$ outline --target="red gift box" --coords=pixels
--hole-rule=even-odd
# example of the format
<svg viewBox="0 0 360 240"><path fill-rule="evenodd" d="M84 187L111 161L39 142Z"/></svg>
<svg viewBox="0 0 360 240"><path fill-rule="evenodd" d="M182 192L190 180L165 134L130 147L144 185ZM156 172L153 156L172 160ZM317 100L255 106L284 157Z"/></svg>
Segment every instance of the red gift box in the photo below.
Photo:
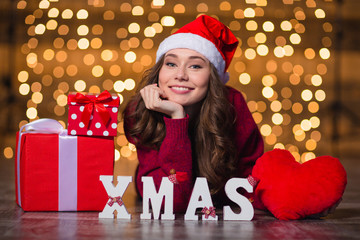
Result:
<svg viewBox="0 0 360 240"><path fill-rule="evenodd" d="M118 108L120 103L119 96L115 94L110 94L107 90L98 95L92 94L70 93L68 96L68 134L71 135L105 136L117 136L117 122Z"/></svg>
<svg viewBox="0 0 360 240"><path fill-rule="evenodd" d="M104 187L99 179L100 175L113 175L114 145L113 137L101 137L71 136L67 135L67 131L62 129L61 124L54 120L50 119L41 119L29 124L46 125L49 121L57 122L60 126L57 130L45 128L39 129L30 127L24 132L20 131L17 136L17 150L15 166L16 178L16 202L26 211L101 211L108 200L108 196Z"/></svg>

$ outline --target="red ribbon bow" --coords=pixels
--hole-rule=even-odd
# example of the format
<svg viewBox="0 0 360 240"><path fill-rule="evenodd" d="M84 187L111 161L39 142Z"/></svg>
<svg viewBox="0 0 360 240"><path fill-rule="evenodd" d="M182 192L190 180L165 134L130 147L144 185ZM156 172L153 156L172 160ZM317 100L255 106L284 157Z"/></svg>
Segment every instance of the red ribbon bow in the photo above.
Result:
<svg viewBox="0 0 360 240"><path fill-rule="evenodd" d="M205 207L203 208L201 212L205 215L205 219L209 219L207 218L210 216L214 218L216 217L215 207L211 206L209 208Z"/></svg>
<svg viewBox="0 0 360 240"><path fill-rule="evenodd" d="M120 196L116 197L114 197L108 196L110 201L107 203L110 207L113 206L114 203L118 203L119 206L122 206L123 204L122 198Z"/></svg>
<svg viewBox="0 0 360 240"><path fill-rule="evenodd" d="M188 174L185 172L177 172L176 174L172 174L168 176L169 181L175 184L180 184L178 183L183 182L187 180L188 180Z"/></svg>
<svg viewBox="0 0 360 240"><path fill-rule="evenodd" d="M112 97L110 93L106 90L99 95L99 96L92 99L80 93L77 93L75 97L75 102L85 104L84 110L81 116L81 120L87 128L89 123L92 113L93 115L94 108L96 109L100 116L105 126L107 124L110 118L110 113L109 113L104 105L104 103L108 102L112 100Z"/></svg>
<svg viewBox="0 0 360 240"><path fill-rule="evenodd" d="M254 189L256 187L259 181L259 180L251 175L250 174L247 178L247 179L250 184Z"/></svg>

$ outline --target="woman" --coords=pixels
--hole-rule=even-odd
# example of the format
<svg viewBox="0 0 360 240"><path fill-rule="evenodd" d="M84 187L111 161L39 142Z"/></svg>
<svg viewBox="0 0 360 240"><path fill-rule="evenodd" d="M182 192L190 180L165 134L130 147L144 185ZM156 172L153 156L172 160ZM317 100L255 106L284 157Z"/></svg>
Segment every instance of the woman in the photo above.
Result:
<svg viewBox="0 0 360 240"><path fill-rule="evenodd" d="M139 162L136 178L137 188L142 195L141 176L152 176L158 189L163 177L171 175L175 177L174 198L174 212L185 212L191 193L195 177L206 177L215 203L224 202L225 197L223 188L227 180L232 177L248 177L256 160L263 152L263 141L261 136L244 99L240 92L225 86L228 79L227 70L238 44L237 39L227 27L217 20L206 15L202 15L192 22L179 29L176 33L167 38L160 44L157 54L156 64L146 72L140 85L140 90L128 104L124 113L124 129L129 142L136 144Z"/></svg>

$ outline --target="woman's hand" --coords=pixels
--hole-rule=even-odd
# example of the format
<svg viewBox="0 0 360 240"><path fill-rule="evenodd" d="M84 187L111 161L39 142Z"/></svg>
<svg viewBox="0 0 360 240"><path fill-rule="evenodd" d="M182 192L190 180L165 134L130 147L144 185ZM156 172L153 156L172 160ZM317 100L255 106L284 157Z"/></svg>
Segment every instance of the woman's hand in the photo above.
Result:
<svg viewBox="0 0 360 240"><path fill-rule="evenodd" d="M186 115L183 106L177 103L167 100L166 101L167 97L165 94L157 85L158 84L153 84L147 86L140 90L140 93L144 101L145 105L147 109L160 112L165 114L169 116L174 119L184 118Z"/></svg>

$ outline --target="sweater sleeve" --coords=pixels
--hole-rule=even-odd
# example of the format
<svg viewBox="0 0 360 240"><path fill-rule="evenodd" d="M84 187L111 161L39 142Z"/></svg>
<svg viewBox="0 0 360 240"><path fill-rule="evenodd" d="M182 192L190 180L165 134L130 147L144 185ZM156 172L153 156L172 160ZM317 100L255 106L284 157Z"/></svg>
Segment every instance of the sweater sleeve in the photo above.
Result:
<svg viewBox="0 0 360 240"><path fill-rule="evenodd" d="M143 191L143 185L141 179L142 176L152 176L158 192L163 177L168 177L172 168L177 172L182 172L187 174L188 180L180 182L178 184L174 184L174 212L184 212L187 207L188 201L190 197L192 188L192 158L191 143L188 134L188 129L189 117L181 119L171 119L164 117L164 120L166 128L166 135L160 147L159 151L140 146L137 146L137 152L139 163L136 179L136 186L142 197ZM128 125L124 123L125 132L127 133Z"/></svg>
<svg viewBox="0 0 360 240"><path fill-rule="evenodd" d="M263 154L264 150L264 144L263 139L255 122L244 98L241 93L233 89L229 89L230 100L234 107L237 116L236 125L236 146L238 150L239 155L238 164L239 164L238 173L239 177L245 178L251 175L253 167L255 164L257 159ZM253 200L254 207L258 208L263 209L263 204L252 194L244 193L245 196Z"/></svg>

